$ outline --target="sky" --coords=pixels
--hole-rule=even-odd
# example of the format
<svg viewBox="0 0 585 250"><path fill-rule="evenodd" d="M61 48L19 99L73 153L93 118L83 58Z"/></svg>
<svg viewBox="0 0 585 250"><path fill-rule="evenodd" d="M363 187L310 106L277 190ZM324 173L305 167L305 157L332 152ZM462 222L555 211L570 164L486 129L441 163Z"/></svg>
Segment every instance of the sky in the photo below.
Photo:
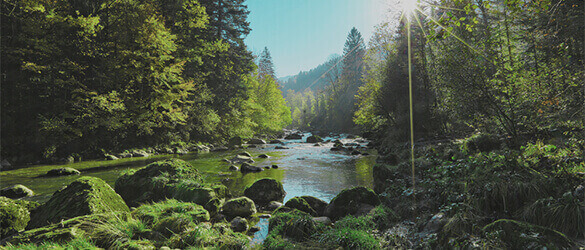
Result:
<svg viewBox="0 0 585 250"><path fill-rule="evenodd" d="M356 27L361 34L367 44L376 26L384 21L389 16L388 12L391 0L246 0L245 2L250 12L248 19L252 30L245 40L249 50L258 55L266 46L271 54L277 77L295 75L302 71L307 71L325 62L331 54L343 54L343 47L348 34L352 27Z"/></svg>

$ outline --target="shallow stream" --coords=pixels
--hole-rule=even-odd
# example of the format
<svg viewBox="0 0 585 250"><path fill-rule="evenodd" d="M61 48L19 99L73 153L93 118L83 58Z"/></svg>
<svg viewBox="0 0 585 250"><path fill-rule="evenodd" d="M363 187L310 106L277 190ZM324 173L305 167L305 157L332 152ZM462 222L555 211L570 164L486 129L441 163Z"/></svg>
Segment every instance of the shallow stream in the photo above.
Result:
<svg viewBox="0 0 585 250"><path fill-rule="evenodd" d="M244 188L258 179L268 177L281 181L287 194L284 202L296 196L309 195L322 199L328 202L343 189L355 186L372 187L372 167L375 162L375 155L363 156L353 156L346 153L331 151L332 143L322 143L322 146L315 146L311 143L303 143L310 134L304 134L303 140L283 140L287 149L274 149L278 144L268 144L263 147L244 149L256 159L254 165L262 167L274 165L278 165L278 169L268 169L261 172L244 174L228 170L229 164L223 161L224 158L230 159L239 152L245 150L237 150L196 154L190 154L182 156L170 155L159 155L141 159L132 158L109 161L89 161L66 165L81 170L83 176L92 176L101 178L113 186L117 178L126 170L141 168L151 162L172 157L180 158L188 161L202 172L206 181L215 182L221 182L227 186L234 195L241 195ZM37 196L30 198L41 202L48 200L53 193L81 176L45 177L42 177L47 171L56 168L63 167L63 165L41 165L0 172L0 188L18 184L22 184L33 190ZM268 224L267 219L262 219L256 224L261 230L255 233L252 244L259 244L266 238ZM322 139L327 140L341 139L344 144L355 140L347 139L343 137L327 137ZM267 154L272 157L266 159L258 158L258 154Z"/></svg>

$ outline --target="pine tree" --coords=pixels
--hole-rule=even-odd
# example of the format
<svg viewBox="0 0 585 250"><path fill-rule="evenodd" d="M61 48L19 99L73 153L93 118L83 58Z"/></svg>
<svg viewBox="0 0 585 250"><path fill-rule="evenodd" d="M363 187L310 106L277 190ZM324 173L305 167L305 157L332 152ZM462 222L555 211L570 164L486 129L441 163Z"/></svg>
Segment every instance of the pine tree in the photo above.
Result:
<svg viewBox="0 0 585 250"><path fill-rule="evenodd" d="M258 67L259 79L263 79L267 77L271 77L276 80L274 69L274 67L270 53L267 47L265 47L263 51L260 55Z"/></svg>
<svg viewBox="0 0 585 250"><path fill-rule="evenodd" d="M360 33L354 26L350 31L344 46L343 73L342 77L345 83L346 84L355 86L360 80L363 70L363 59L365 52L365 48L364 41Z"/></svg>

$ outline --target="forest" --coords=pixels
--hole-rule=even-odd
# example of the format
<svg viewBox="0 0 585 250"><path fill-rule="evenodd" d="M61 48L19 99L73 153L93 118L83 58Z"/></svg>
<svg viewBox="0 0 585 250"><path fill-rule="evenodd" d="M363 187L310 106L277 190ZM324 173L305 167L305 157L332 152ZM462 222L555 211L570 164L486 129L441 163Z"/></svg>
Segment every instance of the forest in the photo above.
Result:
<svg viewBox="0 0 585 250"><path fill-rule="evenodd" d="M585 5L582 0L439 0L401 1L388 12L392 18L376 26L371 37L364 37L358 28L350 28L342 50L315 68L279 81L269 47L254 54L244 41L252 31L246 0L3 0L1 8L1 94L0 249L467 249L575 249L585 247Z"/></svg>

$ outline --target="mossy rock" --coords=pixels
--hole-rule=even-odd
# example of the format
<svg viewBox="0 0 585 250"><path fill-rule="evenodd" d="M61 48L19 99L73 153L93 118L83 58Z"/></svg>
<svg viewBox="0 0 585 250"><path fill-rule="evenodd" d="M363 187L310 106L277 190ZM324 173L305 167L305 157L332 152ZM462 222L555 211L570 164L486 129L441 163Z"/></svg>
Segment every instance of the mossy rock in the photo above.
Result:
<svg viewBox="0 0 585 250"><path fill-rule="evenodd" d="M74 175L78 175L82 173L78 170L73 168L67 167L65 168L61 168L49 170L46 174L46 176L57 176Z"/></svg>
<svg viewBox="0 0 585 250"><path fill-rule="evenodd" d="M30 219L30 214L28 210L23 206L8 198L0 196L0 238L4 238L14 233L24 230L28 223Z"/></svg>
<svg viewBox="0 0 585 250"><path fill-rule="evenodd" d="M177 159L170 159L162 161L154 162L135 172L126 173L116 180L115 187L116 192L120 194L129 206L137 206L142 203L161 201L162 200L179 196L181 200L194 201L203 205L214 195L209 194L208 190L200 190L199 188L204 187L201 183L201 176L197 169L185 161Z"/></svg>
<svg viewBox="0 0 585 250"><path fill-rule="evenodd" d="M229 195L227 187L221 184L204 184L188 182L172 184L168 185L165 191L167 193L167 197L171 197L178 200L189 202L193 202L204 206L211 214L215 214L222 202Z"/></svg>
<svg viewBox="0 0 585 250"><path fill-rule="evenodd" d="M505 219L500 219L484 227L483 230L487 238L489 238L502 241L505 244L511 249L556 249L560 248L567 249L572 247L576 244L563 234L557 231L525 222Z"/></svg>
<svg viewBox="0 0 585 250"><path fill-rule="evenodd" d="M222 213L228 217L228 218L232 218L237 216L244 217L248 217L256 213L256 209L254 201L247 197L240 197L238 198L231 199L225 202L221 209Z"/></svg>
<svg viewBox="0 0 585 250"><path fill-rule="evenodd" d="M269 178L266 178L258 180L244 190L244 195L249 198L253 200L257 204L261 205L265 205L272 201L277 201L282 202L286 194L283 187L282 183L274 179Z"/></svg>
<svg viewBox="0 0 585 250"><path fill-rule="evenodd" d="M336 220L343 217L351 214L353 215L357 213L363 205L367 205L372 206L376 206L380 204L380 200L377 194L369 188L361 187L355 187L341 191L330 203L325 210L325 215L333 220Z"/></svg>
<svg viewBox="0 0 585 250"><path fill-rule="evenodd" d="M0 190L0 196L4 196L12 199L16 199L24 197L29 197L34 195L34 192L30 189L23 185L17 184Z"/></svg>
<svg viewBox="0 0 585 250"><path fill-rule="evenodd" d="M109 212L128 212L129 209L122 199L106 182L101 179L93 177L82 177L67 186L67 187L54 193L50 200L36 209L32 215L31 220L27 228L31 229L58 222L62 220L85 215Z"/></svg>
<svg viewBox="0 0 585 250"><path fill-rule="evenodd" d="M315 210L318 216L323 216L326 208L328 205L328 203L318 198L311 196L301 196L309 205L313 210Z"/></svg>
<svg viewBox="0 0 585 250"><path fill-rule="evenodd" d="M269 234L274 235L280 235L286 237L291 238L297 241L303 241L308 239L317 232L317 223L313 219L313 217L309 214L296 209L293 209L285 213L284 210L274 214L269 221Z"/></svg>
<svg viewBox="0 0 585 250"><path fill-rule="evenodd" d="M318 214L309 204L306 200L301 197L293 197L293 198L286 202L285 205L287 207L294 208L309 214L312 216L318 216Z"/></svg>
<svg viewBox="0 0 585 250"><path fill-rule="evenodd" d="M172 199L161 202L143 205L132 211L132 215L136 218L151 226L155 225L161 220L174 214L180 214L189 216L190 220L196 223L210 221L210 216L208 211L198 204L187 202L183 202Z"/></svg>

